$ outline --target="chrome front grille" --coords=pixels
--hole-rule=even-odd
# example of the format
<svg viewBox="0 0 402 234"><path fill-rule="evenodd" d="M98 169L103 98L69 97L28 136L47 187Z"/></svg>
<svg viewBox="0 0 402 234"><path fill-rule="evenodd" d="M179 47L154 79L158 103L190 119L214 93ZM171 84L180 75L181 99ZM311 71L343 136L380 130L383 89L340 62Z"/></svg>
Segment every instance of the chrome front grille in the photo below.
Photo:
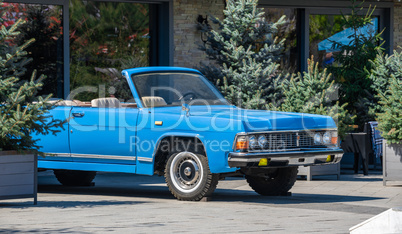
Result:
<svg viewBox="0 0 402 234"><path fill-rule="evenodd" d="M274 150L288 149L289 148L297 147L297 136L293 133L283 133L277 134L279 133L276 133L272 134L265 134L266 139L267 137L268 142L263 148L263 149Z"/></svg>
<svg viewBox="0 0 402 234"><path fill-rule="evenodd" d="M303 147L308 147L314 145L313 136L312 132L275 132L273 133L266 133L256 134L257 138L262 135L266 137L267 142L264 146L259 145L254 148L250 146L251 151L257 150L258 151L264 150L265 151L276 151L296 149Z"/></svg>
<svg viewBox="0 0 402 234"><path fill-rule="evenodd" d="M302 147L312 146L314 144L313 133L311 132L300 132L298 133L299 137L299 146Z"/></svg>

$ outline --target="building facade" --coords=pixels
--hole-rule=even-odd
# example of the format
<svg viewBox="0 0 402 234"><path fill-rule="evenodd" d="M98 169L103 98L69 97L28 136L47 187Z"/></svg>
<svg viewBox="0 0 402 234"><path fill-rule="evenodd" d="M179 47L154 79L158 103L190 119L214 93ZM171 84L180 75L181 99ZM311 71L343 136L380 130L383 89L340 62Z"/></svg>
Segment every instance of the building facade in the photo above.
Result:
<svg viewBox="0 0 402 234"><path fill-rule="evenodd" d="M179 66L193 68L199 66L201 62L209 63L205 55L199 48L203 42L197 26L199 17L206 18L212 15L222 20L226 0L161 0L143 1L127 0L123 1L115 0L104 1L64 0L4 0L10 6L9 19L23 17L27 21L21 41L27 38L36 38L37 42L27 50L35 61L31 66L48 77L46 91L54 93L58 97L68 98L71 91L83 86L95 85L111 77L122 68L141 66ZM283 32L287 41L284 59L292 71L300 71L306 68L307 59L312 55L319 59L326 55L317 45L328 37L336 33L335 29L342 14L347 15L349 11L350 0L311 0L307 1L287 0L259 0L260 6L265 9L267 19L272 21L283 15L287 16L286 28ZM364 7L376 6L373 17L378 32L383 31L384 47L389 54L402 43L402 4L397 0L383 0L379 1L366 1Z"/></svg>

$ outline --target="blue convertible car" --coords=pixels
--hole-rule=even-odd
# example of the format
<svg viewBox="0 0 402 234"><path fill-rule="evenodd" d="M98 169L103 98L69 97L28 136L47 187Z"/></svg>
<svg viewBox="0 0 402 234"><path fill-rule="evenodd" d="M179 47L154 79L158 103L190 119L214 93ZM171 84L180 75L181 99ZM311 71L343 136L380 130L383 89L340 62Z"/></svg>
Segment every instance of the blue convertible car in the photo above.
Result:
<svg viewBox="0 0 402 234"><path fill-rule="evenodd" d="M91 183L97 171L130 173L146 175L163 175L170 190L175 197L181 200L198 200L213 193L219 180L228 176L243 175L251 187L260 195L280 195L288 192L296 180L298 166L305 166L338 163L342 156L342 151L338 146L337 128L331 117L318 115L241 109L229 104L214 86L197 70L172 67L150 67L144 68L126 69L122 73L126 80L117 78L112 82L96 87L81 87L71 92L69 100L58 101L51 114L56 119L69 119L62 132L56 136L50 135L40 137L41 150L49 156L39 159L38 168L53 170L58 180L65 185L85 185Z"/></svg>

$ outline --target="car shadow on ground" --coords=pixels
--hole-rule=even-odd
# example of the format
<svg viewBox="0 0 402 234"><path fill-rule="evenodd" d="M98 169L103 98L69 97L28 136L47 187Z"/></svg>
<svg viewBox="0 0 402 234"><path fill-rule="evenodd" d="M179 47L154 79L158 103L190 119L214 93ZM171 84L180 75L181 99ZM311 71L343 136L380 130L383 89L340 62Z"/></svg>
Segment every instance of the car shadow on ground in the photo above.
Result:
<svg viewBox="0 0 402 234"><path fill-rule="evenodd" d="M95 181L95 186L82 187L66 186L61 186L55 179L47 178L39 179L38 193L42 193L95 195L104 196L133 197L137 197L159 199L175 199L165 184L163 177L153 177L129 175L122 175L116 174L109 176L106 174L100 174ZM240 189L222 188L218 188L211 197L211 201L232 202L238 201L239 202L265 203L270 204L297 204L320 203L353 202L374 200L383 199L382 197L325 194L301 193L294 193L290 196L261 196L253 191ZM242 180L234 178L231 182L236 182Z"/></svg>
<svg viewBox="0 0 402 234"><path fill-rule="evenodd" d="M385 209L380 207L355 205L353 202L370 201L384 198L377 197L341 195L325 194L310 194L294 193L290 196L261 196L252 191L233 189L217 189L208 200L208 203L221 202L229 203L236 202L252 204L268 205L271 207L294 208L301 208L321 210L340 211L345 211L351 213L366 213L375 215L384 211ZM55 194L78 195L107 196L108 198L100 198L100 201L68 201L68 196L62 201L38 201L38 206L46 206L66 208L71 207L89 207L98 206L139 204L143 201L114 201L120 198L112 198L115 197L123 197L134 200L142 198L146 198L151 199L143 203L153 203L152 199L170 201L175 201L175 199L169 191L167 187L144 185L146 186L137 185L134 187L121 188L123 187L98 186L90 187L70 187L58 185L41 185L39 188L39 193Z"/></svg>

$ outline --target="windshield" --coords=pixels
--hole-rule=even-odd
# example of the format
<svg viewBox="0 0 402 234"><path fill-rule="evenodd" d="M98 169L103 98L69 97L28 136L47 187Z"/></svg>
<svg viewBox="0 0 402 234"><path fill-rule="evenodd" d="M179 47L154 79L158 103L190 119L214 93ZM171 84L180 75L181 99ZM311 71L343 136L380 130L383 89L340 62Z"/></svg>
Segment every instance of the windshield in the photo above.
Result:
<svg viewBox="0 0 402 234"><path fill-rule="evenodd" d="M145 107L172 106L179 106L185 103L191 105L228 105L228 103L215 87L211 84L202 76L198 74L184 73L152 73L150 74L133 75L132 79L137 91L144 106Z"/></svg>

